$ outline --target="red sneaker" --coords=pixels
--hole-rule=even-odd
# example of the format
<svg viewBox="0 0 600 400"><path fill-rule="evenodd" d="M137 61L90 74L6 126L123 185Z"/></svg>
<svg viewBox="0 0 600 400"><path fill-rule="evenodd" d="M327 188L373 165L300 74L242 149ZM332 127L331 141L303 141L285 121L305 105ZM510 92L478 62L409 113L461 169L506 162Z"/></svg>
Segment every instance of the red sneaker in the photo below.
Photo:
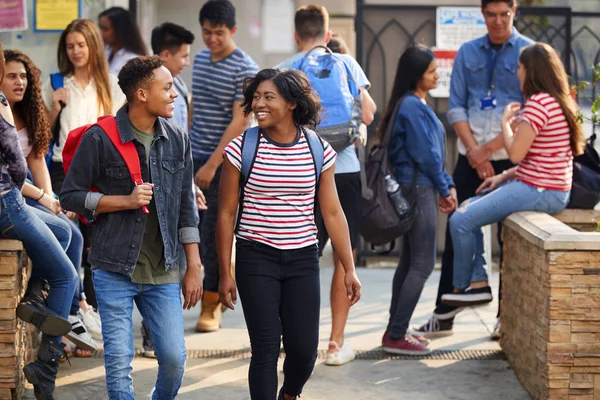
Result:
<svg viewBox="0 0 600 400"><path fill-rule="evenodd" d="M419 343L417 339L410 335L407 335L403 338L399 340L394 340L389 337L384 335L383 342L383 350L388 353L406 355L416 355L414 356L426 355L431 353L431 349L430 349Z"/></svg>
<svg viewBox="0 0 600 400"><path fill-rule="evenodd" d="M428 346L430 344L431 340L421 335L416 331L412 329L408 328L407 335L409 335L415 338L420 344L424 346ZM389 337L389 330L386 330L382 338L382 346L384 346L385 340L390 338Z"/></svg>

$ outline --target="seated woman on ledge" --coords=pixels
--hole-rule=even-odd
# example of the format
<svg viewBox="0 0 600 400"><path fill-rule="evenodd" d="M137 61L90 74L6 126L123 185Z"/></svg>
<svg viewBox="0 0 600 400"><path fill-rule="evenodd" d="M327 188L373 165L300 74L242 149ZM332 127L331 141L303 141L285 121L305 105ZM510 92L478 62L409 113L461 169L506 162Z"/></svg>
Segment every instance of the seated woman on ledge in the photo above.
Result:
<svg viewBox="0 0 600 400"><path fill-rule="evenodd" d="M512 213L522 211L535 211L556 214L565 208L569 200L572 181L573 156L583 153L585 139L581 127L577 121L577 107L570 95L570 88L567 75L559 56L553 48L545 44L537 43L523 49L519 61L518 76L526 102L521 117L514 118L521 108L519 103L507 104L501 123L504 145L512 162L519 165L484 181L477 191L478 196L468 199L450 218L450 230L454 247L454 293L444 295L441 300L447 304L460 307L487 303L493 301L485 268L482 227L501 220Z"/></svg>

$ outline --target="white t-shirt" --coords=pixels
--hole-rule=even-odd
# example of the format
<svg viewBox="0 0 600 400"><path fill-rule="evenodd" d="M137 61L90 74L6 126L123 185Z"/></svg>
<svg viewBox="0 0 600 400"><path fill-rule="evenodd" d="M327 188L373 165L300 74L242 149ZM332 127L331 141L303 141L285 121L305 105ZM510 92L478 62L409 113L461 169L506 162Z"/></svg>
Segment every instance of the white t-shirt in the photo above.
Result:
<svg viewBox="0 0 600 400"><path fill-rule="evenodd" d="M112 110L100 110L99 108L95 82L92 79L89 84L83 89L77 85L73 76L64 77L64 87L68 89L68 101L60 116L60 133L59 144L53 146L53 161L58 162L62 162L62 151L69 132L74 129L84 125L96 122L99 116L110 114L114 114L125 104L126 100L125 96L119 87L117 79L114 75L110 75L110 90L112 101ZM51 110L52 104L52 97L53 89L49 78L43 86L43 97L47 108Z"/></svg>
<svg viewBox="0 0 600 400"><path fill-rule="evenodd" d="M139 55L129 51L121 47L114 55L112 59L109 63L109 69L111 74L117 76L120 71L126 63L130 60L139 56ZM113 49L109 46L105 46L105 53L107 60L108 60Z"/></svg>
<svg viewBox="0 0 600 400"><path fill-rule="evenodd" d="M33 147L33 145L29 143L29 140L27 128L23 128L17 131L17 132L19 143L26 159L31 152Z"/></svg>

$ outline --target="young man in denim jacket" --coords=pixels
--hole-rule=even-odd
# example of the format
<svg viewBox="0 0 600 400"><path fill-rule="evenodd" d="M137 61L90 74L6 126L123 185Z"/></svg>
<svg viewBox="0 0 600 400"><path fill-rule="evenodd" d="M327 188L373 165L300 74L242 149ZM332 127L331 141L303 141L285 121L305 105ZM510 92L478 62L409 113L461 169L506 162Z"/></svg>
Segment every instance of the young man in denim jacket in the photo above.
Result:
<svg viewBox="0 0 600 400"><path fill-rule="evenodd" d="M121 139L124 143L133 141L138 151L144 184L135 186L123 159L106 134L98 127L91 128L83 137L67 174L61 195L61 203L66 209L80 213L97 222L89 256L103 329L107 389L109 399L134 399L131 362L134 355L132 328L133 301L143 316L156 350L159 366L157 381L151 399L174 399L181 385L186 359L182 310L194 307L200 299L202 291L201 266L198 245L200 238L194 213L195 201L192 187L193 169L189 137L163 118L172 118L176 94L171 74L159 56L135 58L129 61L119 73L119 83L129 102L117 113L116 120ZM187 262L187 269L181 285L179 275L179 244L183 245ZM149 214L142 212L142 206L147 206ZM99 192L89 191L94 185ZM184 298L182 305L180 291Z"/></svg>
<svg viewBox="0 0 600 400"><path fill-rule="evenodd" d="M513 26L517 8L516 0L481 0L481 8L488 31L487 35L463 44L459 50L455 60L451 79L448 118L458 136L458 147L459 155L453 176L457 191L459 203L475 195L476 190L483 180L512 167L511 163L503 146L500 123L504 107L511 102L524 102L517 75L519 54L522 48L534 42L520 33ZM453 266L454 251L450 233L446 229L446 240L442 263L442 269L435 310L431 319L417 330L422 336L437 337L451 335L454 317L462 310L441 303L441 296L452 292ZM498 323L493 336L498 336L499 326Z"/></svg>

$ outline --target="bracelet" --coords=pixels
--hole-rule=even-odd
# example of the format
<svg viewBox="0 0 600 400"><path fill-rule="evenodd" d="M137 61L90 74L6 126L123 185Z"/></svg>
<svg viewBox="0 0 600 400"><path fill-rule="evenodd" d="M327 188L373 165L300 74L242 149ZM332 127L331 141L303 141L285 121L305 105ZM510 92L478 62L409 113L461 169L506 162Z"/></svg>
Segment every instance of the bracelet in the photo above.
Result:
<svg viewBox="0 0 600 400"><path fill-rule="evenodd" d="M45 194L45 192L43 188L41 189L40 190L41 195L34 201L39 202L39 200L41 200Z"/></svg>
<svg viewBox="0 0 600 400"><path fill-rule="evenodd" d="M501 173L504 175L508 175L508 170L505 170Z"/></svg>

